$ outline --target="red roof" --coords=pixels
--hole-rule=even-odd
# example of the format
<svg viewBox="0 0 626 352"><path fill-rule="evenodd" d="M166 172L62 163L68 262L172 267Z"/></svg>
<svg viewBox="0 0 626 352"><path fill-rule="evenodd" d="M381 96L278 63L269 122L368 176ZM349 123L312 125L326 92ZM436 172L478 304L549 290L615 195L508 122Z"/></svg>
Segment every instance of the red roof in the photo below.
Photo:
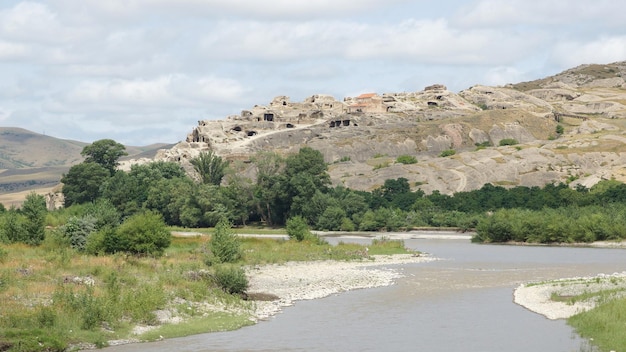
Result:
<svg viewBox="0 0 626 352"><path fill-rule="evenodd" d="M364 93L357 97L357 99L360 99L371 98L377 95L375 94L377 93Z"/></svg>

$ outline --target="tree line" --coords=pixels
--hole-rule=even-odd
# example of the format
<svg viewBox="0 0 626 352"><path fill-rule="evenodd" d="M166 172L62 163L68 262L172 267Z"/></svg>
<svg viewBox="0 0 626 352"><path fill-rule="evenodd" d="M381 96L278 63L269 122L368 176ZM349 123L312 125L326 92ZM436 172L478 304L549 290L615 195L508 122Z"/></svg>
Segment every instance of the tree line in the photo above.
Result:
<svg viewBox="0 0 626 352"><path fill-rule="evenodd" d="M227 162L211 151L202 152L191 161L196 174L195 178L190 177L177 162L158 162L132 166L128 172L116 169L119 159L126 154L124 146L110 139L95 142L83 149L84 162L73 166L62 178L65 208L59 211L65 218L61 224L89 233L91 229L115 232L118 225L134 217L158 217L165 225L188 227L214 227L222 218L235 225L245 225L250 222L261 223L271 226L284 226L291 217L302 217L312 229L331 231L394 231L420 227L454 227L464 230L477 230L475 240L486 242L509 241L554 242L589 241L624 237L620 224L625 221L626 185L616 181L603 181L590 189L580 186L572 189L565 184L548 184L543 187L504 187L486 184L481 189L447 195L436 191L427 195L419 189L414 191L406 178L387 179L382 186L370 192L353 190L340 186L332 186L322 154L308 146L287 157L271 152L260 152L251 159L256 177L244 177L239 164ZM5 211L0 224L0 240L22 238L14 230L19 222L28 223L24 218L28 204L25 209ZM115 243L102 240L93 245L92 251L115 251ZM84 235L66 235L79 246L85 246ZM136 225L144 221L151 223L154 219L141 218ZM108 239L116 237L100 235Z"/></svg>

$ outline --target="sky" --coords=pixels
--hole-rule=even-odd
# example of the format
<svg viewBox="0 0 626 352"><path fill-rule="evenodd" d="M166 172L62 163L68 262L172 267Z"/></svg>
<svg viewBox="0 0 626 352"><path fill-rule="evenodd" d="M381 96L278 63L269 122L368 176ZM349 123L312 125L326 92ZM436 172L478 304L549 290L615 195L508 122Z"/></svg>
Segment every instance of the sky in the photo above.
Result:
<svg viewBox="0 0 626 352"><path fill-rule="evenodd" d="M225 118L257 105L266 105L276 96L285 95L298 102L314 94L330 94L339 100L368 92L411 92L439 82L455 93L477 84L502 85L546 77L581 64L600 64L626 60L626 0L446 0L432 1L378 0L35 0L29 1L1 0L0 5L0 127L19 127L54 137L88 142L108 138L133 146L183 141L200 120Z"/></svg>

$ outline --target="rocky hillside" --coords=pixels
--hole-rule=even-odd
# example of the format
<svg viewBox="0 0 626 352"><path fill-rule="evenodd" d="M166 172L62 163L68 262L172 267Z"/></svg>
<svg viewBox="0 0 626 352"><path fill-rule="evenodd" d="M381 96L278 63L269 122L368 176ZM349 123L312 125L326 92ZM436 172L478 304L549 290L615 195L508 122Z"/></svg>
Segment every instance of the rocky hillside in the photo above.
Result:
<svg viewBox="0 0 626 352"><path fill-rule="evenodd" d="M602 179L626 179L626 125L626 62L604 65L583 65L544 79L498 87L477 85L455 94L438 84L427 87L422 91L407 93L372 93L338 100L328 95L314 95L301 102L293 102L286 96L275 97L268 105L258 105L222 120L201 120L184 142L158 153L155 159L181 162L188 167L188 160L210 148L226 159L248 161L257 151L273 151L283 154L292 153L304 145L320 150L328 163L333 183L356 189L370 190L382 185L385 179L405 177L415 186L428 193L437 190L447 194L480 188L483 184L539 186L552 182L566 182L590 186ZM417 164L398 164L396 157L409 154L417 159Z"/></svg>

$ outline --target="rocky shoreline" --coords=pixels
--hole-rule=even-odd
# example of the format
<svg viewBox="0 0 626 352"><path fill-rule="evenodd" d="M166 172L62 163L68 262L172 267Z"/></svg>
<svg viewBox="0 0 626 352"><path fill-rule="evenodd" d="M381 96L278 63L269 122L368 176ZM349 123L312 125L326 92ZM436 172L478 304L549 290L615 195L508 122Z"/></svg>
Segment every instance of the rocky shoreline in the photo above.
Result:
<svg viewBox="0 0 626 352"><path fill-rule="evenodd" d="M626 271L621 273L605 274L589 277L566 278L542 282L521 284L514 290L514 302L549 319L566 319L574 315L594 308L602 297L598 292L610 290L616 295L622 296L626 294ZM581 295L586 296L571 302L570 299Z"/></svg>
<svg viewBox="0 0 626 352"><path fill-rule="evenodd" d="M260 294L273 296L278 298L270 301L255 301L253 316L254 321L266 319L280 312L283 307L293 305L295 301L321 298L338 293L351 290L392 285L394 279L402 277L401 268L389 266L400 264L429 262L438 259L425 255L401 254L399 255L375 255L361 261L332 261L290 262L283 264L256 266L248 269L248 275L250 279L250 286L248 291L251 295Z"/></svg>

